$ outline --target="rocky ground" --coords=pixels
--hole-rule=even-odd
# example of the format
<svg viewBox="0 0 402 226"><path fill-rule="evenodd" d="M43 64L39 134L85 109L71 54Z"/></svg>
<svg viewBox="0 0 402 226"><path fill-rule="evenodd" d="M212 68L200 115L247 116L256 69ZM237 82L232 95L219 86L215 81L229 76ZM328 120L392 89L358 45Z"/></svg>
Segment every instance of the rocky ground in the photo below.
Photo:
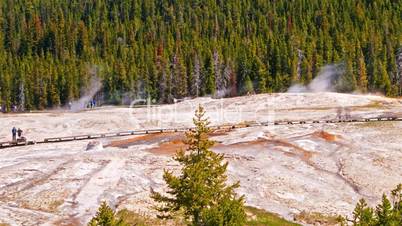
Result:
<svg viewBox="0 0 402 226"><path fill-rule="evenodd" d="M280 214L289 219L302 211L334 215L351 213L358 199L364 198L373 204L379 200L383 192L388 192L402 181L402 122L370 122L364 123L266 126L215 131L210 136L217 142L213 151L224 153L229 163L229 177L231 181L240 180L241 186L237 193L245 195L247 204ZM181 133L162 134L98 140L87 151L88 141L38 145L0 150L0 222L16 225L70 225L85 224L95 212L101 200L106 200L117 208L126 208L146 214L153 214L149 192L151 187L159 191L164 191L163 168L177 170L178 166L171 158L177 148L183 147ZM39 140L48 137L122 131L147 128L191 127L193 112L200 103L205 107L213 125L246 122L262 122L274 120L323 119L335 119L340 108L350 112L352 117L371 117L381 115L393 115L402 116L402 100L371 96L325 93L285 94L259 95L218 100L207 98L188 100L177 104L146 108L105 107L90 111L74 112L55 111L24 114L0 114L0 140L9 140L12 126L21 127L29 140Z"/></svg>

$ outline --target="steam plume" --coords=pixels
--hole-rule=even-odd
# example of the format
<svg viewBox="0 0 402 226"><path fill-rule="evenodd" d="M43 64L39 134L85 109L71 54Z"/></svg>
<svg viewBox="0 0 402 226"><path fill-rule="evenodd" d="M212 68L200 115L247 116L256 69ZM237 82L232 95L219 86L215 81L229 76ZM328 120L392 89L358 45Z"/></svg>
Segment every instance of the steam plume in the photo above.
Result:
<svg viewBox="0 0 402 226"><path fill-rule="evenodd" d="M344 65L342 64L335 64L333 65L328 65L321 68L319 74L306 86L298 84L291 86L288 90L289 93L308 92L332 92L336 91L336 85L341 77L343 76L345 70L344 69Z"/></svg>
<svg viewBox="0 0 402 226"><path fill-rule="evenodd" d="M89 87L85 90L84 95L83 97L82 97L77 101L72 102L71 105L71 111L79 111L85 109L89 101L91 101L96 94L102 87L102 83L100 79L96 76L92 76Z"/></svg>

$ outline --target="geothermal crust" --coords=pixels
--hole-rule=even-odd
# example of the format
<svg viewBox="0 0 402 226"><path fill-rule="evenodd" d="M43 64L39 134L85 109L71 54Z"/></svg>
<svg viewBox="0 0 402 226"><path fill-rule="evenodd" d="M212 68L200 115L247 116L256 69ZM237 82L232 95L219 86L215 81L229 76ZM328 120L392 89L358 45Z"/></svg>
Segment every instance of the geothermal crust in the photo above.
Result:
<svg viewBox="0 0 402 226"><path fill-rule="evenodd" d="M277 213L289 219L302 211L315 212L331 215L350 214L359 198L365 198L372 206L380 200L382 193L388 192L402 181L402 121L386 122L315 124L266 126L214 131L210 137L217 142L212 150L224 154L229 163L228 172L231 183L240 180L241 186L236 192L246 197L246 204ZM118 209L125 208L153 216L152 201L149 197L151 187L158 191L164 191L166 187L162 178L163 168L178 172L179 166L171 158L175 151L182 146L183 133L174 133L102 139L95 142L83 141L37 145L0 150L0 222L16 225L41 225L86 224L95 213L101 201L105 200ZM223 99L199 98L174 104L144 108L104 107L89 111L73 112L56 111L21 114L0 114L0 141L9 140L12 126L21 127L28 140L40 140L49 137L90 134L152 128L179 128L192 126L192 117L198 104L204 105L212 125L280 120L316 120L335 119L341 108L349 110L352 117L402 116L402 102L398 99L391 99L378 96L325 93L288 93L284 94L269 94Z"/></svg>

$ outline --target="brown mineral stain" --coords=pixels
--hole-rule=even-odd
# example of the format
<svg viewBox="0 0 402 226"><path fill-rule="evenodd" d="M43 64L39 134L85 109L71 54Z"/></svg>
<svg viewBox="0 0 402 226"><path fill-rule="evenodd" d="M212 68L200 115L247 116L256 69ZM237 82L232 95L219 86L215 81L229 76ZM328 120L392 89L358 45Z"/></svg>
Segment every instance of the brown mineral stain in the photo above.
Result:
<svg viewBox="0 0 402 226"><path fill-rule="evenodd" d="M312 135L315 137L318 137L324 139L324 140L332 142L337 140L337 136L324 131L325 130L321 130L321 131L314 132Z"/></svg>
<svg viewBox="0 0 402 226"><path fill-rule="evenodd" d="M183 141L185 138L185 133L181 132L172 132L168 133L164 133L148 134L140 136L136 136L131 138L113 141L109 144L104 147L112 147L127 148L131 146L146 144L159 144L159 146L151 149L149 151L154 154L171 155L175 154L178 150L187 148ZM222 136L227 135L230 130L228 129L218 129L210 132L209 135L211 137Z"/></svg>
<svg viewBox="0 0 402 226"><path fill-rule="evenodd" d="M171 155L175 154L178 150L187 148L186 147L186 145L180 140L174 140L170 141L162 143L157 147L150 149L149 151L154 154L163 155Z"/></svg>
<svg viewBox="0 0 402 226"><path fill-rule="evenodd" d="M104 147L113 147L126 148L130 146L140 145L157 143L162 142L169 141L177 139L181 140L184 136L184 134L179 132L175 133L176 132L173 132L169 133L162 133L148 134L140 136L136 136L131 138L120 140L113 141L109 144Z"/></svg>
<svg viewBox="0 0 402 226"><path fill-rule="evenodd" d="M226 149L246 149L263 150L278 151L283 152L283 154L288 156L297 157L304 161L305 162L310 163L310 159L313 155L314 153L306 150L302 148L287 141L279 139L267 139L259 138L259 139L251 141L243 142L236 143L228 145L223 145L221 144L217 146L217 148ZM280 147L286 147L291 148L292 152L287 151L283 151Z"/></svg>

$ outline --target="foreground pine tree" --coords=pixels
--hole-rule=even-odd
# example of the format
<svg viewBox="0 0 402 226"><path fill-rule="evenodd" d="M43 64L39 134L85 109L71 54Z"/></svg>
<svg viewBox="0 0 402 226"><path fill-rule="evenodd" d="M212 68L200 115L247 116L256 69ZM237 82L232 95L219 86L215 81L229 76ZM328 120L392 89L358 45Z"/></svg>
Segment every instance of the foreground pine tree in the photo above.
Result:
<svg viewBox="0 0 402 226"><path fill-rule="evenodd" d="M239 187L239 182L232 185L226 185L227 179L226 174L228 163L224 163L224 156L221 154L216 154L210 150L214 143L208 139L209 127L208 129L209 121L205 117L205 111L200 105L195 114L194 123L196 128L186 134L185 144L187 145L187 149L178 151L174 157L183 167L179 176L175 176L172 172L165 170L164 179L169 188L167 196L152 191L152 198L161 205L156 208L160 213L159 218L171 218L176 214L183 214L189 225L201 226L202 225L215 225L220 226L229 225L231 226L244 225L246 217L244 207L244 197L236 197L234 189Z"/></svg>
<svg viewBox="0 0 402 226"><path fill-rule="evenodd" d="M115 212L109 207L105 201L104 200L98 210L98 211L88 224L88 226L127 226L129 225L125 224L123 220L118 218L115 216Z"/></svg>

